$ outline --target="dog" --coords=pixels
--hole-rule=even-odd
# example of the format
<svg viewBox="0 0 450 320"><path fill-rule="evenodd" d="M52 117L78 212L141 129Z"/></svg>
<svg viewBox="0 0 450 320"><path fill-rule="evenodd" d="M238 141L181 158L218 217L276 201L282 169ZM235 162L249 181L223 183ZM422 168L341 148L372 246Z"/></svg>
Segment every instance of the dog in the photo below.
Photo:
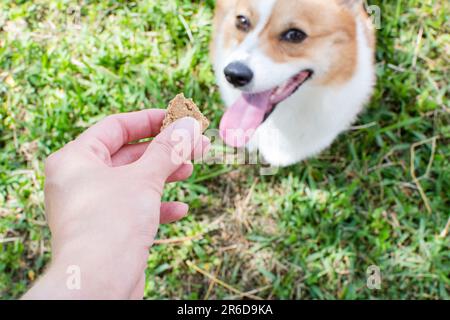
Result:
<svg viewBox="0 0 450 320"><path fill-rule="evenodd" d="M375 31L367 14L362 0L217 0L211 45L211 54L215 73L222 97L227 108L220 123L220 134L225 143L233 147L247 147L249 151L258 151L267 163L281 167L291 165L316 155L331 145L338 135L350 127L371 97L376 79L375 74Z"/></svg>

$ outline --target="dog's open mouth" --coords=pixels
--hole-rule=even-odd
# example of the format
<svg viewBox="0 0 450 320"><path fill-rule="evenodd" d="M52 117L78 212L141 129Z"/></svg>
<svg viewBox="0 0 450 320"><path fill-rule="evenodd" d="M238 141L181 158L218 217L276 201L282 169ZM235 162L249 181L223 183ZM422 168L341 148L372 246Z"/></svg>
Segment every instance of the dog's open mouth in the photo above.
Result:
<svg viewBox="0 0 450 320"><path fill-rule="evenodd" d="M220 129L220 133L223 140L229 145L233 147L242 147L246 145L256 130L270 115L275 109L277 105L288 98L298 90L313 74L313 70L304 70L290 79L280 86L260 93L243 93L239 99L228 109L221 120Z"/></svg>

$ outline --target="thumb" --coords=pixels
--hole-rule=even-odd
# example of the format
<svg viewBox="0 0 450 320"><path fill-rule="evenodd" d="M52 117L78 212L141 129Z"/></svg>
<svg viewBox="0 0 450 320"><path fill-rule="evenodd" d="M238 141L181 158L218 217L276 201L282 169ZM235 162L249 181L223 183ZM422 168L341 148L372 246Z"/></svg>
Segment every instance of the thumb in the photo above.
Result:
<svg viewBox="0 0 450 320"><path fill-rule="evenodd" d="M140 160L141 164L153 174L153 178L159 178L164 182L185 163L191 160L191 156L196 147L202 140L200 125L194 118L187 117L179 120L174 123L154 138L143 155Z"/></svg>

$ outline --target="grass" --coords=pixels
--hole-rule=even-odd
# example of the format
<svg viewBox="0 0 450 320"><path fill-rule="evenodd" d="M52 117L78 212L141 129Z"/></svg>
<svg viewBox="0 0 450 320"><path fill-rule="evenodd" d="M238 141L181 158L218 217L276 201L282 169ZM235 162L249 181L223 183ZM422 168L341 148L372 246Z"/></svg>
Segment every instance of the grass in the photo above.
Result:
<svg viewBox="0 0 450 320"><path fill-rule="evenodd" d="M449 247L450 179L449 62L450 44L449 4L444 1L397 0L372 2L381 6L382 22L378 35L377 70L379 78L375 95L354 129L342 135L331 148L316 158L282 170L275 176L260 176L255 166L198 165L191 180L168 187L165 198L187 201L191 206L191 216L178 223L162 227L158 237L170 240L154 246L148 264L148 281L145 292L147 299L207 299L253 297L278 299L449 299L450 252ZM180 90L200 103L216 128L223 111L208 56L213 1L83 1L80 9L72 1L54 0L19 1L1 0L0 8L0 297L4 299L18 298L43 270L51 255L43 205L43 159L108 114L162 106ZM382 281L380 290L368 290L366 270L371 264L380 267Z"/></svg>

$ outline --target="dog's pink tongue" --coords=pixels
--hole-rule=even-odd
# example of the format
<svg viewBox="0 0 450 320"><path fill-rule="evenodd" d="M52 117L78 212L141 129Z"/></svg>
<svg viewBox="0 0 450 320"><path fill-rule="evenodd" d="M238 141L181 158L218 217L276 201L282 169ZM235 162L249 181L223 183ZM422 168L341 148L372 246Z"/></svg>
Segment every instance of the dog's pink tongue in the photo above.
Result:
<svg viewBox="0 0 450 320"><path fill-rule="evenodd" d="M246 145L253 135L258 127L264 120L265 115L269 112L272 107L272 103L270 102L271 90L265 92L256 94L244 94L227 110L222 119L220 125L220 134L225 143L233 147L242 147Z"/></svg>

